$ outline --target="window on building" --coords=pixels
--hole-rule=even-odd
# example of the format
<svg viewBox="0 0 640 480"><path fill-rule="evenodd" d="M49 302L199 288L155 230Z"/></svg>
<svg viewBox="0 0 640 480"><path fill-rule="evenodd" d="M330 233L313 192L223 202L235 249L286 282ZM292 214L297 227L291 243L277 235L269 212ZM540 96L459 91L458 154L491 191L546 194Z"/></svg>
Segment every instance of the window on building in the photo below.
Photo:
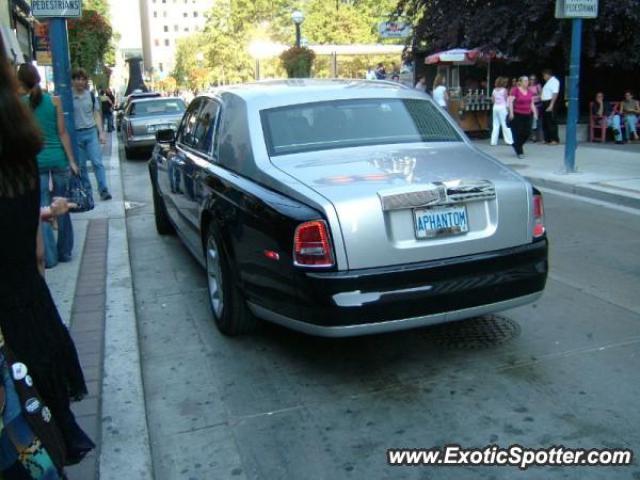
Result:
<svg viewBox="0 0 640 480"><path fill-rule="evenodd" d="M188 17L188 13L186 12L184 12L183 15L184 18L187 18Z"/></svg>
<svg viewBox="0 0 640 480"><path fill-rule="evenodd" d="M166 18L167 16L167 11L163 11L163 17Z"/></svg>
<svg viewBox="0 0 640 480"><path fill-rule="evenodd" d="M189 32L189 27L185 27L184 30L184 32Z"/></svg>
<svg viewBox="0 0 640 480"><path fill-rule="evenodd" d="M160 43L158 39L154 39L154 44L157 48L160 44Z"/></svg>
<svg viewBox="0 0 640 480"><path fill-rule="evenodd" d="M166 4L166 0L162 0L162 3L165 4Z"/></svg>
<svg viewBox="0 0 640 480"><path fill-rule="evenodd" d="M154 11L153 13L153 17L156 18L157 18L157 11Z"/></svg>
<svg viewBox="0 0 640 480"><path fill-rule="evenodd" d="M170 40L169 39L165 39L164 41L164 45L167 46L171 45L170 44Z"/></svg>
<svg viewBox="0 0 640 480"><path fill-rule="evenodd" d="M198 17L198 12L196 11L193 12L193 17L196 18L194 17Z"/></svg>
<svg viewBox="0 0 640 480"><path fill-rule="evenodd" d="M164 32L168 32L169 30L169 28L166 24L163 28Z"/></svg>
<svg viewBox="0 0 640 480"><path fill-rule="evenodd" d="M159 63L158 66L158 70L162 73L164 69L164 67L163 63Z"/></svg>
<svg viewBox="0 0 640 480"><path fill-rule="evenodd" d="M178 25L174 25L174 31L177 32L179 31L179 27Z"/></svg>

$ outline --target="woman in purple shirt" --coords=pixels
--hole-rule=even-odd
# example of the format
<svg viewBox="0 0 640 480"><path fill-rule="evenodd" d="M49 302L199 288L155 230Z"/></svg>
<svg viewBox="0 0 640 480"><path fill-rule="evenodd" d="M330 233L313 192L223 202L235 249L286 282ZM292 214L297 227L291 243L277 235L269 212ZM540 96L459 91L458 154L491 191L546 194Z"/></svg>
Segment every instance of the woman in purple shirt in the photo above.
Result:
<svg viewBox="0 0 640 480"><path fill-rule="evenodd" d="M538 119L538 114L534 102L534 94L528 89L529 83L528 76L523 76L519 78L518 85L511 90L509 98L509 112L510 126L513 136L513 147L518 158L524 158L523 146L527 140L531 133L532 119Z"/></svg>

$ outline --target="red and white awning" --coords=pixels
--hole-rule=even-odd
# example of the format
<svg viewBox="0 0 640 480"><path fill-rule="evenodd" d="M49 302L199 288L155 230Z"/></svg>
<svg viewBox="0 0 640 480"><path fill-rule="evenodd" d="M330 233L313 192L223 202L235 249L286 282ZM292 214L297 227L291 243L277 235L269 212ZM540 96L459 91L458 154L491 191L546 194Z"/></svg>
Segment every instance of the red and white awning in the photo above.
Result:
<svg viewBox="0 0 640 480"><path fill-rule="evenodd" d="M461 48L457 48L435 53L426 57L425 62L427 64L433 64L450 63L468 65L472 65L478 62L488 62L497 59L505 59L506 57L499 51L483 48L467 49Z"/></svg>

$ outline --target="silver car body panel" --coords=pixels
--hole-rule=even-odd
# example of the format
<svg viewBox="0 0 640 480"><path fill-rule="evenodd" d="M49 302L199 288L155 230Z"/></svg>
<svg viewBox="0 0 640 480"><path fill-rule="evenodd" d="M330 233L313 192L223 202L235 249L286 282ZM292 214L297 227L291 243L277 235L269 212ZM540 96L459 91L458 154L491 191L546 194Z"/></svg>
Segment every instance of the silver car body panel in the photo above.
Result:
<svg viewBox="0 0 640 480"><path fill-rule="evenodd" d="M469 308L431 315L373 323L342 326L321 326L290 318L257 305L250 303L248 305L253 314L263 319L306 334L328 337L343 337L376 334L415 328L471 318L522 306L536 301L542 296L542 292L531 294L503 301Z"/></svg>
<svg viewBox="0 0 640 480"><path fill-rule="evenodd" d="M533 221L531 213L532 187L521 176L472 145L448 114L443 114L460 135L460 142L448 142L381 145L310 152L269 157L260 116L261 110L303 103L364 98L411 98L432 101L426 94L388 82L288 80L224 87L208 95L222 103L222 124L226 117L242 123L243 139L234 132L233 139L224 137L223 127L219 144L233 141L233 160L225 165L226 154L221 163L237 173L319 210L326 218L330 226L338 270L344 270L403 264L497 250L530 243ZM421 195L439 185L445 185L445 198L438 198L437 204L465 204L469 219L469 233L426 240L415 238L413 205L389 209L388 197Z"/></svg>
<svg viewBox="0 0 640 480"><path fill-rule="evenodd" d="M185 111L181 111L174 114L147 115L138 117L128 115L129 108L123 117L121 130L124 144L126 148L133 148L154 147L156 140L155 135L156 131L168 126L177 130ZM182 99L178 97L152 97L132 100L131 104L151 102L157 102L158 100L177 101L184 103ZM129 134L131 130L132 135Z"/></svg>

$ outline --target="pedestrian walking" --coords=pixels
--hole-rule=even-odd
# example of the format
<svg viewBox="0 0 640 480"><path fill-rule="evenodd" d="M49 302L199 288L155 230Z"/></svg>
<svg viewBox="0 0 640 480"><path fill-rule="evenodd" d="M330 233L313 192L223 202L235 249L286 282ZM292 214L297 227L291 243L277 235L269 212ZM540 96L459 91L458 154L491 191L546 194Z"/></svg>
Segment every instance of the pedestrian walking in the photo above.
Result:
<svg viewBox="0 0 640 480"><path fill-rule="evenodd" d="M386 78L386 70L383 63L378 63L377 67L375 71L376 79L379 80L385 80Z"/></svg>
<svg viewBox="0 0 640 480"><path fill-rule="evenodd" d="M418 80L416 83L414 88L424 93L426 92L427 84L427 80L426 75L422 75Z"/></svg>
<svg viewBox="0 0 640 480"><path fill-rule="evenodd" d="M33 381L48 410L44 411L38 401L29 406L39 408L43 415L51 413L62 435L66 447L68 464L79 462L95 445L78 425L70 408L70 399L80 399L88 393L75 347L67 329L61 320L46 283L37 266L36 247L37 230L40 217L40 195L37 156L42 146L41 133L27 107L18 96L18 87L15 75L8 63L3 43L0 37L0 232L0 263L2 270L0 277L0 326L6 342L19 362L23 363L21 378L28 384Z"/></svg>
<svg viewBox="0 0 640 480"><path fill-rule="evenodd" d="M492 121L493 121L491 140L491 145L495 147L498 143L498 139L501 128L504 142L509 145L513 145L513 139L511 129L507 126L508 106L508 93L506 89L508 79L504 77L498 77L495 82L495 87L492 93L493 111Z"/></svg>
<svg viewBox="0 0 640 480"><path fill-rule="evenodd" d="M444 75L438 74L434 79L432 96L435 102L441 107L446 110L447 108L448 96L446 86L446 81Z"/></svg>
<svg viewBox="0 0 640 480"><path fill-rule="evenodd" d="M535 143L543 139L542 125L543 111L543 106L541 97L542 89L540 82L535 74L531 74L529 77L529 88L533 95L534 104L538 113L538 120L533 121L532 126L532 130L531 141Z"/></svg>
<svg viewBox="0 0 640 480"><path fill-rule="evenodd" d="M511 90L509 100L509 114L510 124L513 136L513 147L518 158L520 159L524 158L524 152L523 147L530 135L532 122L533 119L537 119L537 112L533 100L533 96L528 87L528 76L523 76L519 78L518 86Z"/></svg>
<svg viewBox="0 0 640 480"><path fill-rule="evenodd" d="M369 66L365 76L366 80L375 80L377 79L375 71L373 67L374 66Z"/></svg>
<svg viewBox="0 0 640 480"><path fill-rule="evenodd" d="M640 102L634 99L631 91L627 90L624 95L624 99L621 103L621 109L624 119L626 138L629 142L632 138L636 141L640 140L637 132L638 124L638 119L640 116Z"/></svg>
<svg viewBox="0 0 640 480"><path fill-rule="evenodd" d="M101 117L101 106L98 98L88 90L88 77L84 69L77 69L72 73L74 117L77 143L79 148L79 157L81 175L86 185L90 188L90 184L86 162L91 161L98 186L99 193L102 200L110 200L112 197L108 189L104 166L102 161L101 144L105 144L106 140Z"/></svg>
<svg viewBox="0 0 640 480"><path fill-rule="evenodd" d="M37 156L37 161L40 180L40 196L41 206L45 207L50 205L55 197L65 197L67 193L70 173L78 174L79 170L74 158L69 136L65 126L62 106L59 98L43 92L40 86L40 76L36 67L30 64L22 64L18 70L19 91L24 101L32 110L43 139L43 147ZM41 229L44 244L45 262L45 268L52 268L59 262L67 262L71 260L74 241L73 230L70 214L66 213L57 217L57 241L51 223L43 222ZM53 187L50 191L50 181Z"/></svg>
<svg viewBox="0 0 640 480"><path fill-rule="evenodd" d="M112 132L114 129L113 116L113 112L114 104L106 90L102 89L101 88L100 93L101 113L102 111L103 122L107 121L106 122L106 128L107 132Z"/></svg>
<svg viewBox="0 0 640 480"><path fill-rule="evenodd" d="M557 145L559 142L558 129L555 110L560 88L559 80L555 77L551 69L542 70L545 83L542 89L541 98L543 106L543 132L545 144Z"/></svg>

